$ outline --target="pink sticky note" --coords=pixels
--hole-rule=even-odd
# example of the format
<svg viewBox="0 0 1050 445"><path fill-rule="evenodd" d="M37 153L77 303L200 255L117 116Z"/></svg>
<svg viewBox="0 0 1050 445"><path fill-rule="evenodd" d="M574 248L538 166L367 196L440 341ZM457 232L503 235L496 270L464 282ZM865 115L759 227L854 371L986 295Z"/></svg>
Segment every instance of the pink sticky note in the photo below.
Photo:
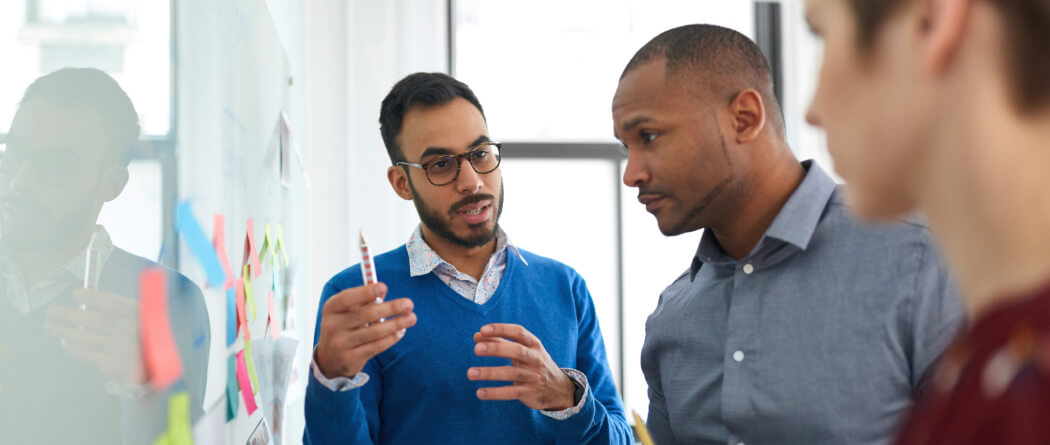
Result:
<svg viewBox="0 0 1050 445"><path fill-rule="evenodd" d="M214 224L213 245L215 249L221 265L227 278L224 284L224 289L230 289L234 282L234 276L232 272L225 246L224 225L224 216L217 213L214 217Z"/></svg>
<svg viewBox="0 0 1050 445"><path fill-rule="evenodd" d="M253 219L248 219L247 224L247 232L244 249L244 256L242 261L242 265L250 265L254 275L257 278L261 273L261 267L255 245L254 238Z"/></svg>
<svg viewBox="0 0 1050 445"><path fill-rule="evenodd" d="M244 355L244 350L237 352L237 377L242 397L245 403L249 416L257 409L254 398L253 390L246 366Z"/></svg>
<svg viewBox="0 0 1050 445"><path fill-rule="evenodd" d="M274 295L274 291L270 290L268 298L269 302L268 303L269 306L268 311L268 318L267 323L271 332L271 334L274 340L280 339L279 329L275 320L275 312Z"/></svg>
<svg viewBox="0 0 1050 445"><path fill-rule="evenodd" d="M140 305L140 324L143 355L151 385L158 390L164 390L181 378L183 369L174 338L168 310L166 280L164 269L152 268L142 272L139 279Z"/></svg>
<svg viewBox="0 0 1050 445"><path fill-rule="evenodd" d="M235 287L235 294L237 317L237 325L238 331L243 327L247 336L247 324L245 306L245 300L243 288L242 278L237 278L234 285Z"/></svg>

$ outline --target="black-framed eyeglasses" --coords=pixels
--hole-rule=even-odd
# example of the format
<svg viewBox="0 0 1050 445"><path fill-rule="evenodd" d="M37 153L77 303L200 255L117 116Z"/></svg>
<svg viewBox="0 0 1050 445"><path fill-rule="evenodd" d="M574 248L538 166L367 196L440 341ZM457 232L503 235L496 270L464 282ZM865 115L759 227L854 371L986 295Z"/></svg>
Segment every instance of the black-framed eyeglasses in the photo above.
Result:
<svg viewBox="0 0 1050 445"><path fill-rule="evenodd" d="M429 182L436 186L440 186L450 184L458 178L462 160L466 159L477 174L485 174L490 173L498 168L500 164L502 143L494 141L485 141L472 148L467 152L455 155L438 156L418 164L400 161L394 165L401 166L409 166L423 169Z"/></svg>

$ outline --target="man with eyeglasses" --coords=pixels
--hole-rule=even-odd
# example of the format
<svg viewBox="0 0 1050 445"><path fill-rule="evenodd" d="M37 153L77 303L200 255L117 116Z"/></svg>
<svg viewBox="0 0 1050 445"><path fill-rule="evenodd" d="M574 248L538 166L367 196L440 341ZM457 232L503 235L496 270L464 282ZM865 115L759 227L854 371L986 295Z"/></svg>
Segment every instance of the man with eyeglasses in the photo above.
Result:
<svg viewBox="0 0 1050 445"><path fill-rule="evenodd" d="M117 198L127 186L129 157L139 137L138 117L131 101L115 80L101 70L69 67L43 76L27 87L4 141L0 158L0 443L150 444L167 429L169 397L184 391L188 393L190 421L201 418L208 354L210 326L201 290L183 275L115 246L106 228L96 223L103 205ZM154 389L144 366L140 336L139 276L143 270L161 268L167 285L168 314L184 376L171 386Z"/></svg>
<svg viewBox="0 0 1050 445"><path fill-rule="evenodd" d="M568 266L517 248L497 224L505 197L499 168L501 143L490 140L482 107L468 86L444 74L416 73L398 82L382 103L380 120L382 136L393 165L388 168L388 180L399 197L413 201L422 221L405 245L374 258L379 283L363 286L360 265L343 270L325 285L321 300L306 405L305 443L381 443L630 444L632 439L612 377L591 297L582 278ZM373 303L388 296L400 298Z"/></svg>

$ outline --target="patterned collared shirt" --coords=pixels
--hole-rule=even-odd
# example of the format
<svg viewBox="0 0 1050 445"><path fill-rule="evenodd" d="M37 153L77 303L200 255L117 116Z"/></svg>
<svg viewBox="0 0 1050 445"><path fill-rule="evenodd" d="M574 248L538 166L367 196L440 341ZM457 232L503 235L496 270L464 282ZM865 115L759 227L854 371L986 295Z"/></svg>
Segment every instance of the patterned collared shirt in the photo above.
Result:
<svg viewBox="0 0 1050 445"><path fill-rule="evenodd" d="M432 272L454 291L466 298L480 305L486 303L492 296L498 288L507 262L507 253L512 248L525 265L527 263L517 250L510 242L506 234L501 228L497 228L495 252L490 258L480 280L459 271L454 266L443 259L423 240L421 226L417 226L406 245L409 259L410 275L414 277L425 275Z"/></svg>
<svg viewBox="0 0 1050 445"><path fill-rule="evenodd" d="M471 276L457 270L454 266L443 259L423 240L421 226L417 226L406 245L409 260L410 274L413 278L433 272L453 290L462 296L480 305L488 301L498 288L507 263L507 252L512 249L521 261L528 267L528 263L501 228L497 228L495 253L491 257L480 280L476 280ZM354 378L340 377L326 378L316 363L316 349L311 364L312 374L324 386L333 391L348 391L362 386L369 381L369 375L360 371ZM569 368L561 368L577 387L584 389L582 396L575 406L558 411L538 410L545 416L559 420L565 420L579 412L588 398L590 389L586 375L577 370Z"/></svg>

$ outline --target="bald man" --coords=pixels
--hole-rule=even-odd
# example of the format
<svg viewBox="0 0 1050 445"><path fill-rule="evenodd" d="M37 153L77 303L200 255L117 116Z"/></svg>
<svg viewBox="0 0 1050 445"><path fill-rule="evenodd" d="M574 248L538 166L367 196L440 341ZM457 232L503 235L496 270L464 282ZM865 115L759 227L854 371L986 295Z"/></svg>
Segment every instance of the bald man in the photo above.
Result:
<svg viewBox="0 0 1050 445"><path fill-rule="evenodd" d="M650 391L649 426L658 444L882 444L890 440L929 368L957 331L962 317L961 303L922 223L900 221L880 227L864 226L847 213L841 190L815 161L798 161L785 141L783 120L774 94L769 68L757 45L737 32L716 26L690 25L663 32L639 50L624 69L612 106L616 136L629 151L624 183L638 189L638 199L654 217L665 236L706 229L689 268L660 295L659 303L647 322L641 363Z"/></svg>

